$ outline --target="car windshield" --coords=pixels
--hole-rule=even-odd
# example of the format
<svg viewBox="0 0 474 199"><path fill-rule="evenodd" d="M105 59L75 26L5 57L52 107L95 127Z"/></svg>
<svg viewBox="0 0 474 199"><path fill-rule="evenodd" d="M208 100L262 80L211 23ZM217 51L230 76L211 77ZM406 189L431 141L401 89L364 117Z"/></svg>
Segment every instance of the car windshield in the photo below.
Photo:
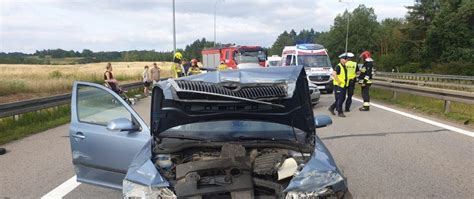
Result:
<svg viewBox="0 0 474 199"><path fill-rule="evenodd" d="M279 66L280 65L280 61L269 61L269 66Z"/></svg>
<svg viewBox="0 0 474 199"><path fill-rule="evenodd" d="M305 67L331 67L330 61L328 56L326 55L298 55L298 65L302 65Z"/></svg>
<svg viewBox="0 0 474 199"><path fill-rule="evenodd" d="M281 139L290 140L294 140L293 127L276 123L257 121L227 120L225 121L217 121L194 123L177 126L167 130L160 134L160 137L165 137L170 136L176 137L176 135L184 137L199 138L211 140L230 140L249 139L253 138L260 139L265 138L283 140ZM295 133L300 134L304 133L300 130L295 128Z"/></svg>
<svg viewBox="0 0 474 199"><path fill-rule="evenodd" d="M241 63L258 63L262 61L265 61L266 57L265 56L265 52L261 50L257 51L241 51L238 53L236 53L236 61L238 64Z"/></svg>

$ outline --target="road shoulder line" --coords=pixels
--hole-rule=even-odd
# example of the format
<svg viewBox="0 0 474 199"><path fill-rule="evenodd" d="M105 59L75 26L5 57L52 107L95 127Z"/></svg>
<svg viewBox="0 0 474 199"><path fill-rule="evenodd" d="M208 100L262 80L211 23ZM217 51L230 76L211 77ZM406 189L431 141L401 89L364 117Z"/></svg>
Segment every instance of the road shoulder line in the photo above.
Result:
<svg viewBox="0 0 474 199"><path fill-rule="evenodd" d="M441 123L428 119L414 115L404 112L397 110L381 105L374 103L371 102L371 106L372 106L391 112L410 118L426 123L436 126L455 132L466 135L472 137L474 137L474 132L462 129L445 124ZM363 102L363 100L353 97L354 100L361 102Z"/></svg>
<svg viewBox="0 0 474 199"><path fill-rule="evenodd" d="M57 187L55 188L45 195L40 198L42 199L57 199L62 198L82 183L78 182L77 183L76 176L73 176L73 177L63 183Z"/></svg>

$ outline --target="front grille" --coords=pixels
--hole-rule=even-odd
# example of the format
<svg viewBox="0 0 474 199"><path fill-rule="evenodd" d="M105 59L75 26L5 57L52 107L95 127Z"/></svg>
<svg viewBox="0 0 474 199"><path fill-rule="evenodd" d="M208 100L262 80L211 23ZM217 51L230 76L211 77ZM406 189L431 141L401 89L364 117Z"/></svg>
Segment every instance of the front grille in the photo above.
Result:
<svg viewBox="0 0 474 199"><path fill-rule="evenodd" d="M177 85L182 89L186 91L197 91L210 93L219 94L230 96L251 99L269 98L282 97L286 97L287 95L286 89L283 85L279 85L259 86L245 87L238 89L225 87L219 84L213 83L196 81L176 80ZM180 96L188 99L192 99L194 95L180 95Z"/></svg>
<svg viewBox="0 0 474 199"><path fill-rule="evenodd" d="M321 75L319 76L309 76L310 81L328 81L330 78L330 76L326 75Z"/></svg>

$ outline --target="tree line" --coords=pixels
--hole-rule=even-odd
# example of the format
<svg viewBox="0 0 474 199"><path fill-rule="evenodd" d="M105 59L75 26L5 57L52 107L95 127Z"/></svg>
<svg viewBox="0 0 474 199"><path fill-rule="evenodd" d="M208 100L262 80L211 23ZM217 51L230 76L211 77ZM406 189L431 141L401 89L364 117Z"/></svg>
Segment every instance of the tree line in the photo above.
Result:
<svg viewBox="0 0 474 199"><path fill-rule="evenodd" d="M316 32L304 30L297 34L294 30L282 32L268 51L272 54L280 54L284 46L308 41L300 40L305 35L311 35L310 41L324 45L329 51L333 64L338 62L337 56L345 51L346 25L349 17L349 40L348 51L358 54L364 50L368 50L372 52L376 61L377 69L381 71L390 71L449 74L460 75L474 75L474 1L470 0L416 0L413 6L407 6L408 12L404 18L389 18L378 22L373 8L360 5L351 12L345 12L336 17L329 31L323 32Z"/></svg>
<svg viewBox="0 0 474 199"><path fill-rule="evenodd" d="M80 52L78 51L58 49L46 49L42 50L36 50L36 52L31 54L18 52L8 53L0 52L0 64L56 64L54 60L58 60L70 58L77 58L69 61L74 64L80 64L102 62L112 62L123 61L127 62L140 61L173 61L173 51L167 51L159 52L152 50L142 50L120 51L106 51L94 52L88 49L85 49ZM177 49L177 51L182 52L186 60L188 60L201 57L201 50L204 48L209 48L214 46L214 43L203 38L199 39L188 45L183 49Z"/></svg>
<svg viewBox="0 0 474 199"><path fill-rule="evenodd" d="M338 62L337 56L345 51L346 25L349 17L349 39L348 51L358 54L364 50L368 50L372 52L376 61L376 68L380 71L388 71L433 73L463 75L474 75L474 0L416 0L413 6L407 6L408 12L404 18L388 18L379 22L373 8L360 5L351 12L346 11L336 17L329 31L319 32L312 29L296 32L295 30L285 31L279 35L273 44L267 49L269 55L280 55L284 47L301 43L318 43L324 45L328 50L333 64ZM84 63L110 61L171 61L173 56L171 51L157 52L153 50L94 52L85 48L82 52L69 50L55 49L37 51L33 54L15 53L0 53L0 63L51 64L51 60L72 57L79 57L77 63ZM212 47L214 43L203 38L196 40L182 49L177 49L184 54L185 59L200 58L202 49Z"/></svg>
<svg viewBox="0 0 474 199"><path fill-rule="evenodd" d="M77 58L70 60L73 64L77 63L78 64L102 62L127 61L173 61L173 54L171 51L159 52L152 50L142 50L120 51L94 52L88 49L85 49L81 52L72 50L68 51L61 49L49 49L45 50L37 51L31 54L14 52L16 53L0 53L0 63L5 64L54 64L56 60L64 60L68 58Z"/></svg>

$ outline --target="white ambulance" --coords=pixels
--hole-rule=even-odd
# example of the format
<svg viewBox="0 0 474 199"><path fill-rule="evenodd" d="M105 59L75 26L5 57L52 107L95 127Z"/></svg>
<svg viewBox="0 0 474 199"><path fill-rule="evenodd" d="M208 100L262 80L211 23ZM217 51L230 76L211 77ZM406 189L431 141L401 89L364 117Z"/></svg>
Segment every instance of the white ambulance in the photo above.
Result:
<svg viewBox="0 0 474 199"><path fill-rule="evenodd" d="M309 81L317 85L318 89L326 91L328 93L333 93L333 86L331 74L333 70L327 51L322 45L318 44L298 44L294 46L285 46L282 53L282 66L303 65L306 71Z"/></svg>

